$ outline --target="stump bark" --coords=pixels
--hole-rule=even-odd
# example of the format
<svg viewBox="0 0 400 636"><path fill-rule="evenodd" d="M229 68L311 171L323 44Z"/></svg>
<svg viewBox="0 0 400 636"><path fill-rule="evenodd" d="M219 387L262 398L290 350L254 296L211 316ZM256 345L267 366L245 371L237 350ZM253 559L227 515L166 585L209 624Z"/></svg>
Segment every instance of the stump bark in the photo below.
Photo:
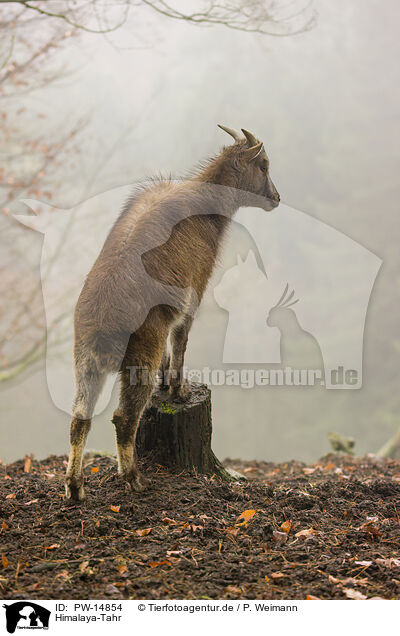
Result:
<svg viewBox="0 0 400 636"><path fill-rule="evenodd" d="M225 470L214 454L211 447L212 426L211 411L211 391L206 385L190 385L190 394L188 400L183 403L177 403L169 401L168 392L158 389L154 392L151 404L143 415L137 434L137 450L138 456L159 464L166 467L181 470L186 470L209 475L215 474L225 479L232 479L230 473Z"/></svg>

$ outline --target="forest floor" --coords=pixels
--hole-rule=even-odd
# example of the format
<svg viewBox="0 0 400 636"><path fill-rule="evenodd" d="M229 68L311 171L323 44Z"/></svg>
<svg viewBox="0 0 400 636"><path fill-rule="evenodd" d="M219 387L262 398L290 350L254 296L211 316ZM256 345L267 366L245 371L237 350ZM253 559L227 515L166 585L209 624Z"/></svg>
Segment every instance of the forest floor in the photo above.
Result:
<svg viewBox="0 0 400 636"><path fill-rule="evenodd" d="M0 467L0 596L6 599L356 599L378 598L391 599L400 598L400 461L355 458L331 454L310 466L296 461L280 464L226 460L225 465L243 473L249 480L229 483L202 476L171 473L159 466L144 468L150 482L147 490L132 497L118 477L114 457L86 455L85 467L87 502L76 506L64 499L63 479L67 457L52 456L40 462L30 458Z"/></svg>

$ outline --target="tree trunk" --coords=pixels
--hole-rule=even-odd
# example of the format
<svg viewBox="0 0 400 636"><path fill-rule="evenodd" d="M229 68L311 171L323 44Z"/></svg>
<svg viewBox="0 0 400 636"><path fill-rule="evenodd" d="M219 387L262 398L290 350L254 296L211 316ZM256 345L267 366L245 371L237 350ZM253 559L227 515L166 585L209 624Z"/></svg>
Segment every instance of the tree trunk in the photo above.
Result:
<svg viewBox="0 0 400 636"><path fill-rule="evenodd" d="M393 437L380 448L376 455L377 457L400 458L400 428Z"/></svg>
<svg viewBox="0 0 400 636"><path fill-rule="evenodd" d="M153 462L170 468L187 470L209 475L215 474L225 479L231 479L232 475L227 471L223 467L212 451L211 446L212 423L211 418L211 391L206 385L190 385L190 395L188 400L181 404L168 401L168 393L159 389L155 391L151 404L143 415L137 434L137 451L139 457L146 457Z"/></svg>

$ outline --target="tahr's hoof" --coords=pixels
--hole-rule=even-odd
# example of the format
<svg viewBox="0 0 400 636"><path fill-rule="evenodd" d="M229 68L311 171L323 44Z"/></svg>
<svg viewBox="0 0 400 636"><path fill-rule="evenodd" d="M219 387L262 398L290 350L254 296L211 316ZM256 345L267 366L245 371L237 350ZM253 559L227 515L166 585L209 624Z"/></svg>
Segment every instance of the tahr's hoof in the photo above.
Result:
<svg viewBox="0 0 400 636"><path fill-rule="evenodd" d="M190 389L187 384L183 384L176 387L170 387L169 395L170 401L175 402L186 402L190 395Z"/></svg>
<svg viewBox="0 0 400 636"><path fill-rule="evenodd" d="M127 482L132 492L141 492L147 488L149 481L143 477L144 476L138 474L133 478L128 479Z"/></svg>
<svg viewBox="0 0 400 636"><path fill-rule="evenodd" d="M85 493L83 485L84 484L78 485L66 482L65 485L65 489L66 499L72 501L76 502L80 502L84 501L85 497Z"/></svg>

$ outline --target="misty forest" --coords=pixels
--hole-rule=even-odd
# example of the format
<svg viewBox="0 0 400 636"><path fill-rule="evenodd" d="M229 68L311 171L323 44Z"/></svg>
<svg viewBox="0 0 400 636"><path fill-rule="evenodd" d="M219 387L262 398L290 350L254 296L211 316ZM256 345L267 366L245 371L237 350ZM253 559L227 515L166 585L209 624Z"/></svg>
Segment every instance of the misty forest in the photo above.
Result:
<svg viewBox="0 0 400 636"><path fill-rule="evenodd" d="M399 144L398 40L395 2L382 6L357 0L232 0L136 0L0 0L0 288L0 596L9 599L398 599L400 594L399 522L400 496L400 400L397 388L400 339L396 306L400 264L397 236ZM107 372L94 399L81 397L95 377L87 362L92 324L99 319L112 331L128 317L130 292L147 307L137 328L128 328L119 362L110 364L116 345L105 344L99 357ZM155 345L154 335L170 309L173 288L175 311L194 313L182 368L179 358L178 327L166 332L172 358ZM132 392L143 375L134 365L152 352L155 367L170 370L168 393L159 377L155 392ZM189 274L203 263L209 274L197 288ZM198 201L218 201L215 213L199 212ZM218 246L211 229L227 225ZM136 443L128 419L138 412ZM137 262L122 260L130 243ZM181 388L172 374L175 367L187 383ZM140 294L130 283L142 272ZM237 211L231 220L224 217L233 201ZM118 257L122 274L113 275ZM162 294L152 301L152 287ZM144 482L136 474L135 456Z"/></svg>

